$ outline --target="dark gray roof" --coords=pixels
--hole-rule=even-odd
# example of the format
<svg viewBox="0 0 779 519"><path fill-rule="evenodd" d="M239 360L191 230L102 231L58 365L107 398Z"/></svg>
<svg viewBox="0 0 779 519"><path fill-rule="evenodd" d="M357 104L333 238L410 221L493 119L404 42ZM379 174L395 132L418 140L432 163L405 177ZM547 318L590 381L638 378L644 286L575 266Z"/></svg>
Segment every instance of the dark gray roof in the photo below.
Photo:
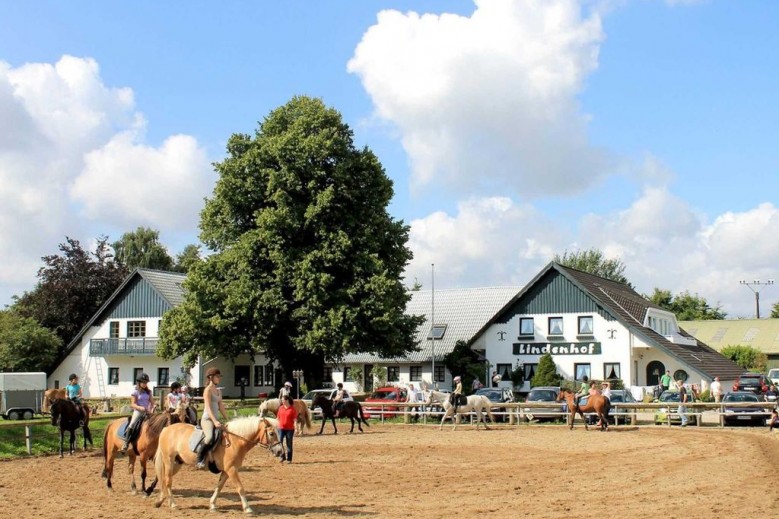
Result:
<svg viewBox="0 0 779 519"><path fill-rule="evenodd" d="M430 291L414 291L406 309L406 315L423 315L426 319L417 329L415 340L419 342L419 350L400 358L388 359L371 354L350 354L345 356L343 363L374 363L383 362L413 363L432 362L434 348L436 362L442 362L445 355L452 352L458 340L462 340L469 344L480 335L494 316L499 313L512 298L519 292L520 287L501 287L471 288L438 290L434 294ZM434 301L435 325L446 325L444 336L439 340L431 341L427 339L431 328L431 316Z"/></svg>
<svg viewBox="0 0 779 519"><path fill-rule="evenodd" d="M147 269L137 269L138 273L155 288L160 295L173 307L177 306L184 300L184 290L182 285L186 277L186 273L171 272Z"/></svg>

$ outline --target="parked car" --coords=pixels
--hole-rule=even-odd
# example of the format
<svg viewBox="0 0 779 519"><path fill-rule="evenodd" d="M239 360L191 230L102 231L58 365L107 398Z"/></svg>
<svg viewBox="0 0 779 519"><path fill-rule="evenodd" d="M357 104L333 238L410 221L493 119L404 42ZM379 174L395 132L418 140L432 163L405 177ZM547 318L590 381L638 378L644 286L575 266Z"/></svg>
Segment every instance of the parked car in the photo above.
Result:
<svg viewBox="0 0 779 519"><path fill-rule="evenodd" d="M654 415L654 420L655 424L667 424L670 413L670 423L681 423L681 419L678 413L678 404L680 400L680 393L677 391L665 390L655 402L668 403L668 407L664 407L657 409ZM691 410L688 406L688 424L693 425L697 425L698 421L698 415L691 414ZM688 403L695 401L690 391L688 389Z"/></svg>
<svg viewBox="0 0 779 519"><path fill-rule="evenodd" d="M724 405L724 413L723 420L726 425L747 424L765 426L768 418L767 409L763 407L737 407ZM746 391L726 393L721 401L724 403L745 403L752 402L756 403L765 401L763 397L752 392Z"/></svg>
<svg viewBox="0 0 779 519"><path fill-rule="evenodd" d="M404 387L386 386L376 390L364 400L363 409L366 418L378 418L382 416L386 419L396 417L399 410L404 410L404 407L388 406L372 406L369 404L379 402L383 403L402 402L406 402L407 398L407 391Z"/></svg>
<svg viewBox="0 0 779 519"><path fill-rule="evenodd" d="M760 373L743 373L737 380L733 387L733 392L746 391L750 391L757 394L765 394L770 384L767 376Z"/></svg>
<svg viewBox="0 0 779 519"><path fill-rule="evenodd" d="M485 387L477 390L474 394L485 396L494 404L514 402L514 393L509 387L499 388L489 388ZM496 421L500 421L505 422L510 420L507 414L500 414L495 416ZM492 407L491 411L499 413L507 413L507 408L503 407Z"/></svg>
<svg viewBox="0 0 779 519"><path fill-rule="evenodd" d="M323 388L309 391L301 398L312 411L312 414L315 419L321 418L322 414L320 407L312 408L312 402L317 396L322 395L328 398L333 398L337 389L331 388Z"/></svg>
<svg viewBox="0 0 779 519"><path fill-rule="evenodd" d="M779 386L779 368L770 369L767 376L771 383L775 384Z"/></svg>
<svg viewBox="0 0 779 519"><path fill-rule="evenodd" d="M635 411L631 409L619 408L612 407L609 413L609 423L617 425L621 424L628 424L630 418ZM629 390L612 390L610 401L612 404L617 403L635 403L636 401ZM582 397L579 402L581 406L586 406L588 399L588 395Z"/></svg>
<svg viewBox="0 0 779 519"><path fill-rule="evenodd" d="M550 402L550 407L528 408L523 408L523 411L528 420L563 420L567 410L567 404L564 402L557 402L557 398L560 392L560 387L546 386L540 386L531 389L525 402Z"/></svg>

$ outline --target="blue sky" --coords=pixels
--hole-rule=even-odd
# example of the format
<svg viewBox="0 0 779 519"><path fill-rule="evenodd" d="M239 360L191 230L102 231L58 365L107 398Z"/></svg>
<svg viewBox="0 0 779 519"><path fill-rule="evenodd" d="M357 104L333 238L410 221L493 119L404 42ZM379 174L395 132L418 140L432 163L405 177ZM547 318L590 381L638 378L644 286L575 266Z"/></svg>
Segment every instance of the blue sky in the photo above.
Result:
<svg viewBox="0 0 779 519"><path fill-rule="evenodd" d="M779 2L622 0L618 1L473 1L469 2L217 2L0 2L0 265L0 304L33 286L41 255L53 253L66 234L88 242L101 233L113 238L142 224L157 228L173 254L196 239L197 215L216 178L209 164L222 158L225 140L234 132L253 132L261 118L295 94L315 95L340 111L355 131L356 142L373 148L396 184L391 213L412 226L410 245L416 256L406 275L429 286L430 264L436 263L436 287L524 284L556 253L595 246L626 262L628 276L642 293L657 287L698 293L736 317L750 317L754 298L737 280L774 278L779 245L771 242L777 223L779 87ZM779 297L779 286L763 291L763 314Z"/></svg>

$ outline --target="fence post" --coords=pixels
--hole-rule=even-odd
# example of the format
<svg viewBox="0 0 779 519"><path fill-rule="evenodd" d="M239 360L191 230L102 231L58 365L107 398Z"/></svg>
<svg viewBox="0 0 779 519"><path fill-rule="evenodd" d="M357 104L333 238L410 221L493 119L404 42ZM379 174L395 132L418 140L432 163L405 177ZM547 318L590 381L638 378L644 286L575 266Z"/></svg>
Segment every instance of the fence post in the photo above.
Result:
<svg viewBox="0 0 779 519"><path fill-rule="evenodd" d="M25 435L26 449L28 454L31 455L32 453L32 445L31 430L31 426L29 425L25 425Z"/></svg>

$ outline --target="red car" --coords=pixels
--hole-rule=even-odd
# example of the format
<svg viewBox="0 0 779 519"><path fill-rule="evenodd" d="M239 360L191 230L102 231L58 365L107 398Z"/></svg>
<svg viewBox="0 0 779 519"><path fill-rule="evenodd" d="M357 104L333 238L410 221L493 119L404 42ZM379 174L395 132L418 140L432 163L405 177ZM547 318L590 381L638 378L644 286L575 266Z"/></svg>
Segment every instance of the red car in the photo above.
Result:
<svg viewBox="0 0 779 519"><path fill-rule="evenodd" d="M363 404L363 409L367 418L373 417L378 419L382 414L382 406L370 406L372 402L390 403L395 402L406 402L407 398L407 392L405 388L390 386L376 389L370 396L366 398ZM392 406L383 406L383 417L386 419L398 416L396 413L403 408Z"/></svg>

